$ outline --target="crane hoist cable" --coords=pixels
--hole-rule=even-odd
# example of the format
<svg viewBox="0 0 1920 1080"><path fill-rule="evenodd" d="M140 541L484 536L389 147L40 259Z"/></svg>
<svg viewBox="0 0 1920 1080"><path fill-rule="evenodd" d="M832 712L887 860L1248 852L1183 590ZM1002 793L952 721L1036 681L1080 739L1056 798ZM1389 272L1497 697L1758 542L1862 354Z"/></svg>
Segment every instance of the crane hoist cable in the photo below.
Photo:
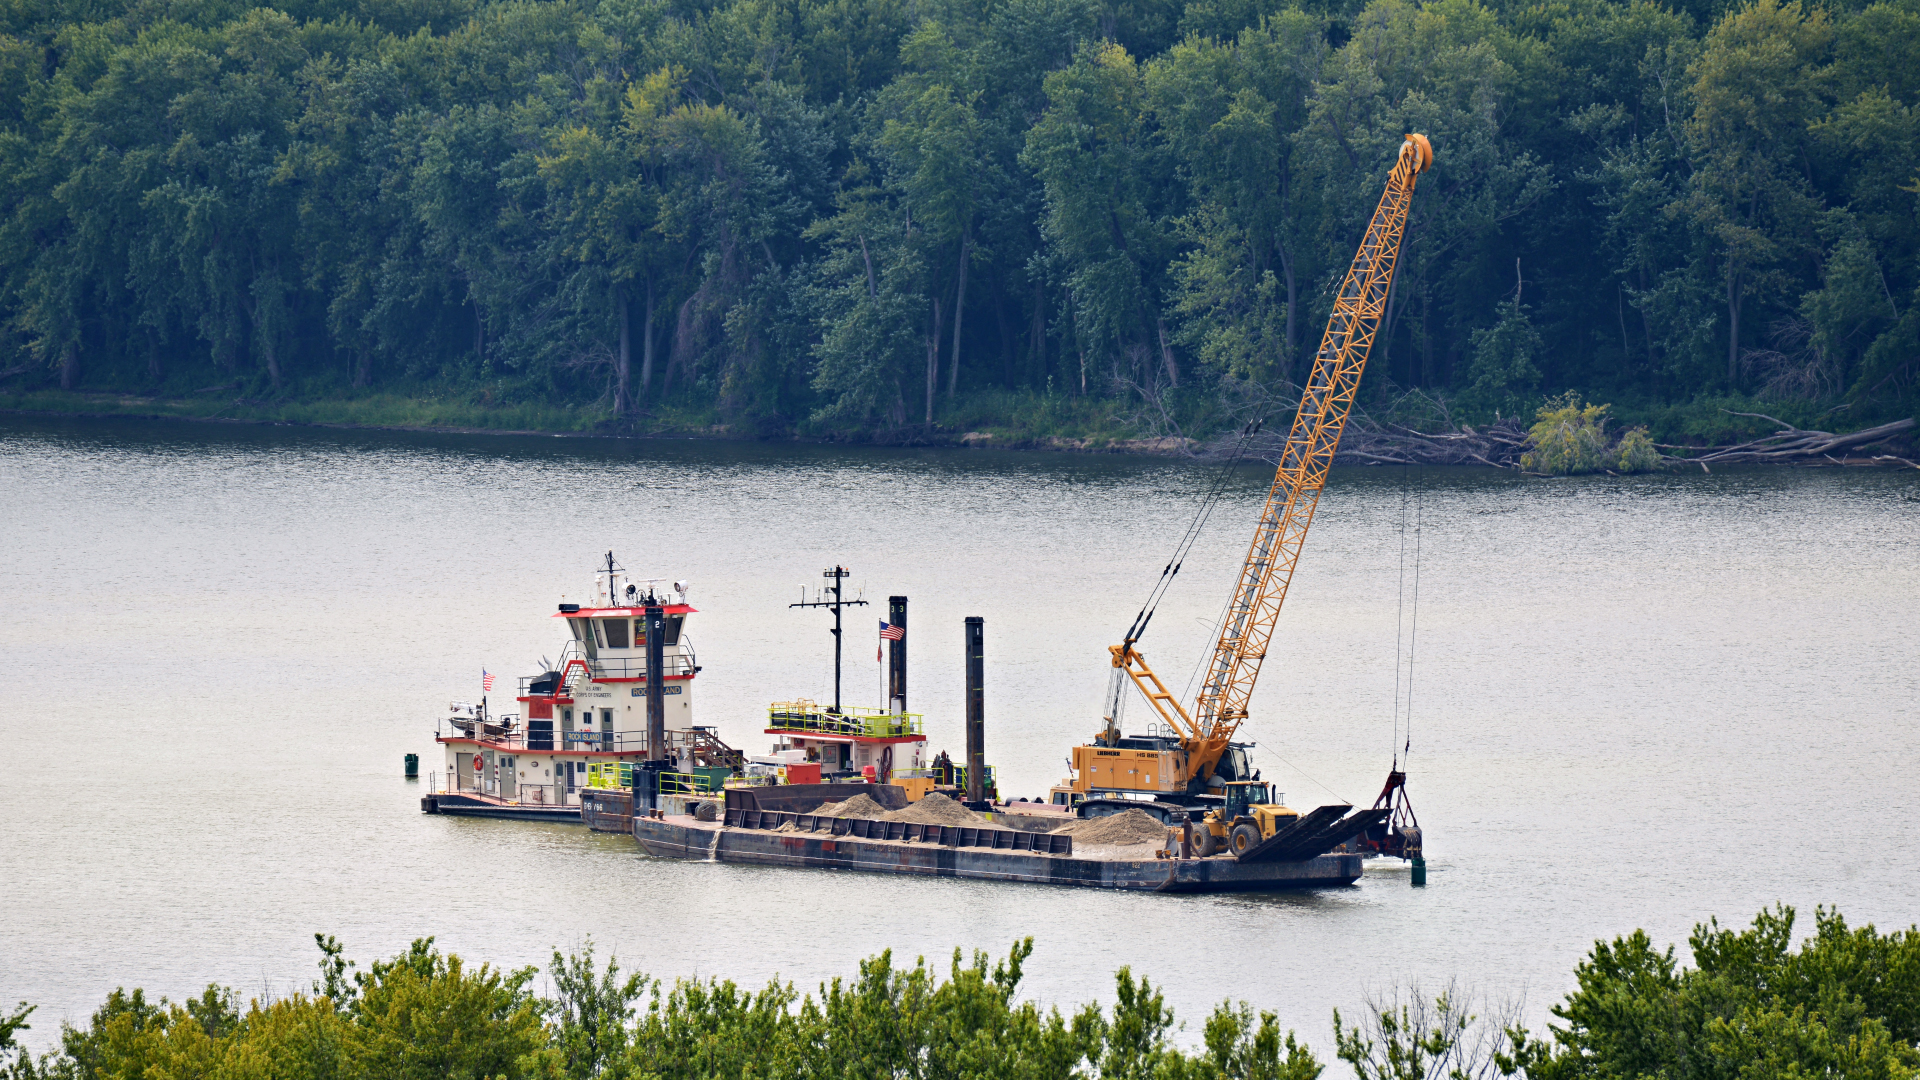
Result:
<svg viewBox="0 0 1920 1080"><path fill-rule="evenodd" d="M1155 612L1183 566L1185 560L1212 513L1222 499L1233 474L1266 421L1261 416L1242 427L1232 452L1216 473L1212 485L1204 494L1185 532L1176 543L1175 549L1123 637L1127 651L1142 637ZM1110 741L1118 738L1120 721L1125 701L1126 678L1123 671L1116 667L1110 680L1105 711L1106 725L1102 735Z"/></svg>
<svg viewBox="0 0 1920 1080"><path fill-rule="evenodd" d="M1136 641L1143 637L1146 626L1177 575L1210 516L1219 503L1235 470L1243 458L1253 438L1265 424L1264 417L1243 426L1230 456L1217 471L1211 486L1204 494L1193 518L1176 544L1175 549L1125 635L1125 640Z"/></svg>

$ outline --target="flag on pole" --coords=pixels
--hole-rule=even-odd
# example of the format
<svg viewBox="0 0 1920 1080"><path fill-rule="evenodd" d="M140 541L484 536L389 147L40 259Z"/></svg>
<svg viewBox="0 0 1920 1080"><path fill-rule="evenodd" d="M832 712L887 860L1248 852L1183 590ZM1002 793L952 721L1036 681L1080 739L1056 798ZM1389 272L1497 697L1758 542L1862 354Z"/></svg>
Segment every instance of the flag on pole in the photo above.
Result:
<svg viewBox="0 0 1920 1080"><path fill-rule="evenodd" d="M904 627L892 625L883 620L880 624L880 636L885 639L892 640L903 640L905 633Z"/></svg>
<svg viewBox="0 0 1920 1080"><path fill-rule="evenodd" d="M494 682L495 676L488 672L483 668L482 678L483 686L483 692L490 692Z"/></svg>

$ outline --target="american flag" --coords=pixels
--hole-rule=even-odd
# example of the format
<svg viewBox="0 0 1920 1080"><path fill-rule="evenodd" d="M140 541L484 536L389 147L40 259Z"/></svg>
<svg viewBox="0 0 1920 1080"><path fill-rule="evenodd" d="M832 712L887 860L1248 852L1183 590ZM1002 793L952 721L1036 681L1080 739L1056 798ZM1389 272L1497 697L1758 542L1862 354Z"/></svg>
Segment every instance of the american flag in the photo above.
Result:
<svg viewBox="0 0 1920 1080"><path fill-rule="evenodd" d="M881 620L879 632L881 638L889 640L904 640L905 627L893 625Z"/></svg>
<svg viewBox="0 0 1920 1080"><path fill-rule="evenodd" d="M482 678L483 686L483 691L490 692L494 682L495 676L487 671L483 668Z"/></svg>

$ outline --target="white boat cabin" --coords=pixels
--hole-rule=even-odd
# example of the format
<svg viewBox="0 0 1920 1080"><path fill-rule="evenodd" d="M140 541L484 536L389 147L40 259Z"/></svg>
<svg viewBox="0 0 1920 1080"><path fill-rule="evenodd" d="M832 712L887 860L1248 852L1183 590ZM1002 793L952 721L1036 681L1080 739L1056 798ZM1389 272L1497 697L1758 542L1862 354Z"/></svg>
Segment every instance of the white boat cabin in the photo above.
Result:
<svg viewBox="0 0 1920 1080"><path fill-rule="evenodd" d="M580 789L627 787L633 763L654 756L648 740L648 676L647 607L660 607L662 656L660 679L666 735L661 755L671 763L665 782L694 791L718 790L740 758L708 729L695 726L692 698L700 666L684 627L696 610L687 603L688 583L631 578L610 563L596 574L593 607L563 602L552 618L565 620L568 635L557 661L543 665L542 674L520 678L516 699L522 711L495 716L485 703L454 702L435 737L445 750L445 782L436 789L489 802L528 806L578 807Z"/></svg>

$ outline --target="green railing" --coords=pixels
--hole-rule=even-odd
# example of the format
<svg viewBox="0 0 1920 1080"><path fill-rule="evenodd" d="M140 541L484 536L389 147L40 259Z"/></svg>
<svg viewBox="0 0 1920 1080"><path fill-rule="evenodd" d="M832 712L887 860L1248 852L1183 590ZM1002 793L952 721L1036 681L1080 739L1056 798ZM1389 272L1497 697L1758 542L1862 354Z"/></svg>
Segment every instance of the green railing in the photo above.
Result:
<svg viewBox="0 0 1920 1080"><path fill-rule="evenodd" d="M770 706L768 728L773 731L861 738L888 738L919 737L923 735L923 714L893 713L871 708L848 707L837 713L830 712L810 701L803 701L777 702Z"/></svg>

